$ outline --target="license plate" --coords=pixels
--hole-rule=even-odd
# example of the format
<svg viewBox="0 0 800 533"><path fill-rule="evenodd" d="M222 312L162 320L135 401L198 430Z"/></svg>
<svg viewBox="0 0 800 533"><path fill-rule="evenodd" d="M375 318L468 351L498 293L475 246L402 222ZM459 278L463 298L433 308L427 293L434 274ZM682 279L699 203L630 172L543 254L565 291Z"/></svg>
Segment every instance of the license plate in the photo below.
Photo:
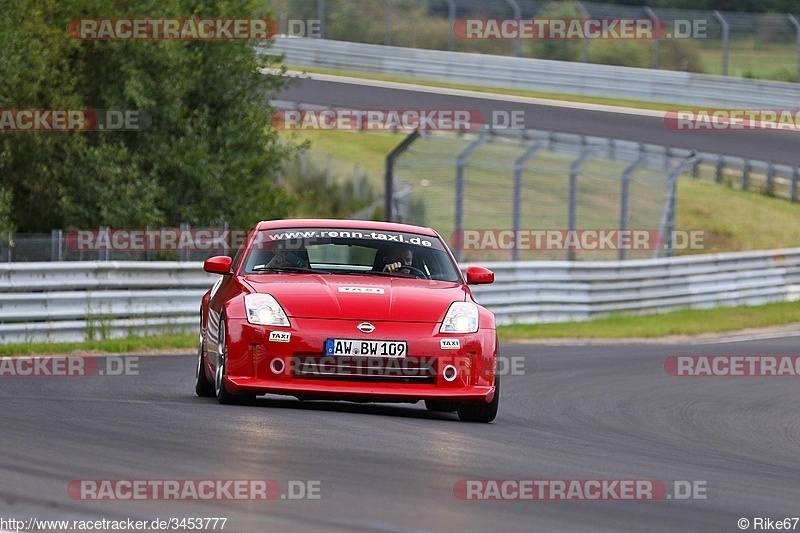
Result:
<svg viewBox="0 0 800 533"><path fill-rule="evenodd" d="M406 357L407 345L406 341L383 341L348 339L327 339L325 343L324 350L326 356L350 356L373 357L402 358Z"/></svg>

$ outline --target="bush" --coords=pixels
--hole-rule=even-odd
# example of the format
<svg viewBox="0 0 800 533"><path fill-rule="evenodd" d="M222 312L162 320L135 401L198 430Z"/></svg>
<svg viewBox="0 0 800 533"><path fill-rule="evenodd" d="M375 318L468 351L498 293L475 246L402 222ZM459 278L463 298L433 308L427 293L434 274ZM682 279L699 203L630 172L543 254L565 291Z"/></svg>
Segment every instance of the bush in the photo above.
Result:
<svg viewBox="0 0 800 533"><path fill-rule="evenodd" d="M652 54L650 51L650 45L640 41L622 40L595 40L591 42L589 49L589 58L591 62L600 64L647 68L651 65Z"/></svg>

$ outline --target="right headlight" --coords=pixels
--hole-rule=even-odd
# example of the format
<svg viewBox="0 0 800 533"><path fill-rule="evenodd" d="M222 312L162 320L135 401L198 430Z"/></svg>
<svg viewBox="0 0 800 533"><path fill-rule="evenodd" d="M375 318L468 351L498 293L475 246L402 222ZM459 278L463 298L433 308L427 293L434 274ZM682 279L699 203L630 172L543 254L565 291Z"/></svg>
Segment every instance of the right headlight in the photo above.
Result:
<svg viewBox="0 0 800 533"><path fill-rule="evenodd" d="M290 323L286 314L275 298L269 294L248 294L244 296L248 322L252 324L289 327Z"/></svg>
<svg viewBox="0 0 800 533"><path fill-rule="evenodd" d="M453 302L450 306L442 322L440 329L440 333L473 333L478 331L478 309L477 305L471 302Z"/></svg>

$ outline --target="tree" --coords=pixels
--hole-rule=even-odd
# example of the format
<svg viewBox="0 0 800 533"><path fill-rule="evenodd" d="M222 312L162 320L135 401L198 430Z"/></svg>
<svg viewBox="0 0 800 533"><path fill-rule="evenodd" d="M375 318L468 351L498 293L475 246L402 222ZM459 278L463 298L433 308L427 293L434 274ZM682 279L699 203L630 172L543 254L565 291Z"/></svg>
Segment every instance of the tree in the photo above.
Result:
<svg viewBox="0 0 800 533"><path fill-rule="evenodd" d="M262 18L257 0L223 0L212 3L196 0L144 0L133 3L126 0L8 0L5 15L0 21L0 109L95 109L134 110L151 123L142 131L42 132L7 132L0 134L0 185L13 196L12 222L22 231L44 231L60 227L137 227L188 223L199 226L228 222L235 227L247 227L257 220L284 216L292 203L292 196L274 182L278 167L292 147L282 144L270 122L271 110L266 102L284 82L281 74L261 74L258 67L282 70L280 57L255 55L252 41L80 41L69 36L66 25L72 18L148 18Z"/></svg>

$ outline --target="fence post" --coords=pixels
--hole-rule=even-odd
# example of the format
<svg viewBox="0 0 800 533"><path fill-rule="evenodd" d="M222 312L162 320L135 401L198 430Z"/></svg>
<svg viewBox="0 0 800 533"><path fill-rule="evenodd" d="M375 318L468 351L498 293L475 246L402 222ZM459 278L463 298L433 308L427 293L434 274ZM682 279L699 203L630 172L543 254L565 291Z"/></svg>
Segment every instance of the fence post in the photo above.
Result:
<svg viewBox="0 0 800 533"><path fill-rule="evenodd" d="M586 145L582 143L581 149L582 153L577 160L570 165L569 180L569 200L568 223L568 230L573 233L576 229L577 221L577 206L578 184L578 173L580 169L589 159L595 155L594 150L587 149ZM575 251L572 247L567 250L567 258L570 262L575 260ZM585 140L584 136L581 140Z"/></svg>
<svg viewBox="0 0 800 533"><path fill-rule="evenodd" d="M396 147L386 156L384 182L384 221L388 222L392 221L393 200L394 190L393 184L394 180L394 166L398 157L408 149L421 135L420 131L416 130L410 134Z"/></svg>
<svg viewBox="0 0 800 533"><path fill-rule="evenodd" d="M512 250L512 261L519 261L519 250L516 244L516 238L521 227L522 173L525 165L543 146L542 142L538 141L529 147L514 163L513 205L512 212L512 223L515 239L515 245Z"/></svg>
<svg viewBox="0 0 800 533"><path fill-rule="evenodd" d="M319 21L319 38L324 40L325 36L325 0L317 0L317 18Z"/></svg>
<svg viewBox="0 0 800 533"><path fill-rule="evenodd" d="M582 50L582 57L581 61L585 63L589 63L588 47L589 49L589 42L585 37L581 42ZM584 19L590 18L590 13L580 1L576 1L575 4L581 12Z"/></svg>
<svg viewBox="0 0 800 533"><path fill-rule="evenodd" d="M464 171L468 160L480 147L491 139L492 133L489 131L485 131L457 156L456 163L455 190L454 236L455 234L457 239L463 239L462 231L463 227L464 180ZM454 253L457 260L461 260L461 246L456 246Z"/></svg>
<svg viewBox="0 0 800 533"><path fill-rule="evenodd" d="M51 261L56 262L61 261L62 253L63 252L62 243L63 233L61 229L51 229Z"/></svg>
<svg viewBox="0 0 800 533"><path fill-rule="evenodd" d="M790 199L793 203L797 201L797 188L798 180L800 177L800 170L798 167L794 167L792 173L790 195Z"/></svg>
<svg viewBox="0 0 800 533"><path fill-rule="evenodd" d="M742 174L741 189L746 192L748 187L749 182L749 178L751 163L749 159L745 159L743 163Z"/></svg>
<svg viewBox="0 0 800 533"><path fill-rule="evenodd" d="M625 169L621 177L620 216L620 223L619 228L621 233L627 230L628 221L629 193L629 183L633 173L639 167L646 161L646 155L643 143L639 143L639 157ZM620 245L618 252L618 259L623 261L626 257L626 250Z"/></svg>
<svg viewBox="0 0 800 533"><path fill-rule="evenodd" d="M788 17L790 21L795 28L796 34L796 44L797 66L797 70L796 81L800 83L800 22L791 14L789 14Z"/></svg>
<svg viewBox="0 0 800 533"><path fill-rule="evenodd" d="M728 73L729 45L729 24L718 10L714 10L713 15L720 23L722 30L722 75L727 77Z"/></svg>
<svg viewBox="0 0 800 533"><path fill-rule="evenodd" d="M449 50L454 52L455 48L455 32L454 28L456 20L456 9L455 0L442 0L448 4L448 13L449 35Z"/></svg>
<svg viewBox="0 0 800 533"><path fill-rule="evenodd" d="M103 261L108 261L110 256L110 244L104 248L106 249L104 251L102 247L98 247L98 260ZM110 236L109 234L110 230L110 226L100 226L100 233L105 234L105 238L102 242L110 243Z"/></svg>
<svg viewBox="0 0 800 533"><path fill-rule="evenodd" d="M724 156L718 155L716 167L716 171L715 180L718 184L722 183L723 179L723 174Z"/></svg>
<svg viewBox="0 0 800 533"><path fill-rule="evenodd" d="M776 195L773 189L774 185L774 163L770 162L767 167L766 178L766 191L767 195L772 196Z"/></svg>
<svg viewBox="0 0 800 533"><path fill-rule="evenodd" d="M392 34L391 5L391 0L385 0L385 37L384 44L388 46L392 45Z"/></svg>
<svg viewBox="0 0 800 533"><path fill-rule="evenodd" d="M649 6L644 6L644 10L653 23L653 28L654 36L652 48L652 69L659 69L659 47L660 37L658 31L660 30L657 26L660 21L654 11Z"/></svg>
<svg viewBox="0 0 800 533"><path fill-rule="evenodd" d="M508 5L512 8L514 18L518 20L518 21L522 18L520 6L518 4L515 0L505 0ZM520 44L519 35L516 38L512 40L512 52L515 57L520 57Z"/></svg>

